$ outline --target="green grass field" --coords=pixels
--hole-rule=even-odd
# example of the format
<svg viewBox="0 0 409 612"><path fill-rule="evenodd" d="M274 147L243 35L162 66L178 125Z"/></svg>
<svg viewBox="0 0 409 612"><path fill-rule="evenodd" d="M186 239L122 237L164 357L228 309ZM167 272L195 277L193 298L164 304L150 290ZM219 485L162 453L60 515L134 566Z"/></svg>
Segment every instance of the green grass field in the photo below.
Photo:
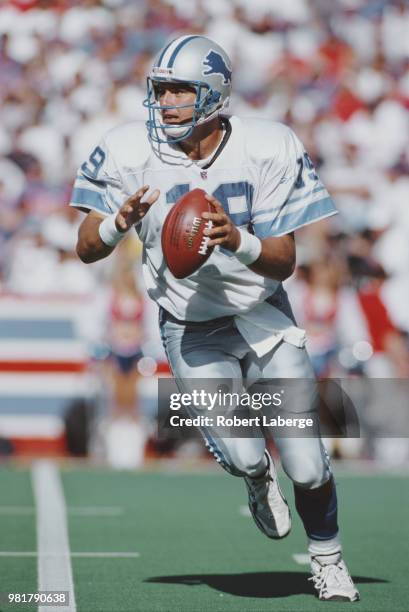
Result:
<svg viewBox="0 0 409 612"><path fill-rule="evenodd" d="M346 559L362 596L362 601L354 604L320 602L314 597L308 578L308 566L297 564L292 555L305 552L305 539L298 519L293 511L294 527L289 537L279 542L270 541L261 534L243 510L246 503L245 488L241 480L225 475L222 471L184 474L159 472L123 473L73 467L61 467L61 473L66 503L71 553L139 553L139 557L72 557L72 563L77 611L115 611L232 612L347 610L352 606L359 612L405 612L409 610L409 584L407 579L409 530L408 525L409 490L407 477L387 475L360 475L336 472L340 504L340 517ZM4 467L0 471L3 500L0 507L1 545L0 567L2 582L1 591L29 592L37 589L37 557L11 556L5 553L36 551L36 518L29 469ZM293 508L292 490L287 478L281 477L282 484ZM17 609L36 610L27 605ZM1 610L14 609L4 605Z"/></svg>

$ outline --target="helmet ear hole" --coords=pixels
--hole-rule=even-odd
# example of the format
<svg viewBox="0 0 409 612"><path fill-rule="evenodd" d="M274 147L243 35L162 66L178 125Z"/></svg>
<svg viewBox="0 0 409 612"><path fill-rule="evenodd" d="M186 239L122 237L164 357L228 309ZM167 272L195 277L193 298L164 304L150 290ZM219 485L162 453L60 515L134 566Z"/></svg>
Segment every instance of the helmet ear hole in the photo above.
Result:
<svg viewBox="0 0 409 612"><path fill-rule="evenodd" d="M211 104L215 104L219 102L221 97L221 96L220 92L216 91L212 91L210 96L209 97L209 103Z"/></svg>
<svg viewBox="0 0 409 612"><path fill-rule="evenodd" d="M221 96L220 92L214 91L210 89L206 93L203 97L200 103L199 114L201 117L205 117L215 111L218 103L220 102Z"/></svg>

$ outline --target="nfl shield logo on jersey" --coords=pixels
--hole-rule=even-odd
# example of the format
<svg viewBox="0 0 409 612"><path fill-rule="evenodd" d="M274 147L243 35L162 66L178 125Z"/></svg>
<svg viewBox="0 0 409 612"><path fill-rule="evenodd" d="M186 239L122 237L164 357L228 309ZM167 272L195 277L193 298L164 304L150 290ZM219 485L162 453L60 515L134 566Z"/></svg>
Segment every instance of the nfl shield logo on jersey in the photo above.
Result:
<svg viewBox="0 0 409 612"><path fill-rule="evenodd" d="M206 170L202 170L200 173L201 178L203 179L207 179L207 172Z"/></svg>

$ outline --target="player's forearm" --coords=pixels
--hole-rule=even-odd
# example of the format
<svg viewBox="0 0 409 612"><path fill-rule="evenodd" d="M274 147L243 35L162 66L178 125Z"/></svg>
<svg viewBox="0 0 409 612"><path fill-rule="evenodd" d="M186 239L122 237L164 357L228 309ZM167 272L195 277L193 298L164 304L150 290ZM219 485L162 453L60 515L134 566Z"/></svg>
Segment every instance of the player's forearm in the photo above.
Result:
<svg viewBox="0 0 409 612"><path fill-rule="evenodd" d="M295 245L293 234L280 237L272 237L262 240L262 248L260 256L253 264L248 266L251 270L259 274L274 280L283 281L290 277L294 272L296 260Z"/></svg>
<svg viewBox="0 0 409 612"><path fill-rule="evenodd" d="M103 242L99 234L99 226L103 219L104 218L92 218L88 216L79 229L76 251L80 259L85 263L92 263L108 256L112 252L114 248L107 245Z"/></svg>

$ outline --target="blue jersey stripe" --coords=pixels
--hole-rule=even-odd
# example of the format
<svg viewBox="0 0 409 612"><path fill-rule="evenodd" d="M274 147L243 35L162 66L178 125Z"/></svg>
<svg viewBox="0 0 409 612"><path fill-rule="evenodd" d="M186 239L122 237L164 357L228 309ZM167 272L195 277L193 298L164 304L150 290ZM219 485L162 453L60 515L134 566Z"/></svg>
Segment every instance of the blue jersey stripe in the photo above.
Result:
<svg viewBox="0 0 409 612"><path fill-rule="evenodd" d="M88 182L97 187L100 189L105 189L106 187L106 182L100 180L94 179L87 175L80 173L77 178L86 182Z"/></svg>
<svg viewBox="0 0 409 612"><path fill-rule="evenodd" d="M190 36L182 41L174 50L170 58L168 63L167 68L172 68L174 64L177 55L180 50L189 42L194 39L198 38L202 38L203 37L196 35L192 35L194 36Z"/></svg>
<svg viewBox="0 0 409 612"><path fill-rule="evenodd" d="M81 206L90 207L105 213L109 213L112 212L107 205L102 195L94 191L88 189L75 187L73 190L71 198L71 204Z"/></svg>
<svg viewBox="0 0 409 612"><path fill-rule="evenodd" d="M296 212L285 215L278 219L273 219L270 221L254 223L254 229L256 236L262 239L267 237L289 233L303 226L337 212L335 207L331 198L327 197L311 204L308 206Z"/></svg>
<svg viewBox="0 0 409 612"><path fill-rule="evenodd" d="M308 198L311 194L315 194L324 191L326 191L326 188L322 185L315 187L312 191L308 192L308 194L301 195L297 197L293 197L288 200L287 200L286 204L292 204L303 200L304 199ZM297 192L298 191L293 192L296 194Z"/></svg>
<svg viewBox="0 0 409 612"><path fill-rule="evenodd" d="M287 204L292 204L303 200L308 198L311 194L315 194L327 190L323 185L321 185L314 188L314 189L303 195L289 199L283 204L277 205L271 208L267 209L263 209L257 210L253 213L253 217L261 216L261 215L269 213L282 208L284 211ZM298 190L294 190L293 194L296 194Z"/></svg>

